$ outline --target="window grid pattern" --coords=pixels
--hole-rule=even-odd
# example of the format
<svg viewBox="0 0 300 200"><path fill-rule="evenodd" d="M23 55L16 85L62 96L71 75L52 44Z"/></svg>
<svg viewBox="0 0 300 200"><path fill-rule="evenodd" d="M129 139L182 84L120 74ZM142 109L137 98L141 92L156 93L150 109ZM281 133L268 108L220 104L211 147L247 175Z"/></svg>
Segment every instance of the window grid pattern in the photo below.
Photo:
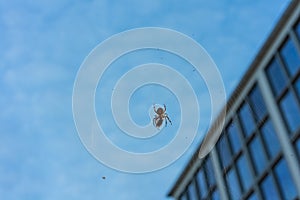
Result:
<svg viewBox="0 0 300 200"><path fill-rule="evenodd" d="M219 200L220 196L219 192L217 188L215 175L214 174L212 161L210 157L208 156L202 163L200 167L197 171L192 180L188 185L186 189L183 193L180 198L180 200L195 200L202 199Z"/></svg>
<svg viewBox="0 0 300 200"><path fill-rule="evenodd" d="M292 142L294 143L294 147L297 154L297 158L298 158L300 164L300 132L299 129L297 135L296 133L293 139L292 137ZM298 54L300 51L300 20L298 20L298 22L295 26L293 30L292 35L294 32L295 37L297 42L296 41L296 46L298 50ZM299 104L300 100L300 77L299 72L294 78L294 80L296 80L293 84L293 89L295 90L298 102Z"/></svg>
<svg viewBox="0 0 300 200"><path fill-rule="evenodd" d="M203 174L203 180L197 181L200 182L199 186L201 199L214 199L214 198L218 199L216 183L215 175L214 174L212 162L210 157L209 157L205 159L202 165L198 171L198 174L201 173Z"/></svg>
<svg viewBox="0 0 300 200"><path fill-rule="evenodd" d="M216 146L221 166L223 170L223 175L227 188L228 195L230 199L251 199L263 194L256 195L258 191L255 186L271 169L275 162L277 162L281 155L279 142L271 121L270 121L266 107L258 85L254 85L242 104L237 113L229 123L219 140ZM245 124L249 121L250 116L252 119L251 126ZM248 113L244 113L246 109ZM247 128L251 130L247 132Z"/></svg>
<svg viewBox="0 0 300 200"><path fill-rule="evenodd" d="M229 123L219 140L216 147L221 165L229 199L293 199L297 198L295 186L283 156L278 138L271 120L269 116L258 85L254 85L245 99L237 113ZM243 124L245 113L239 114L245 105L247 108L247 117L253 117L254 127L248 126L251 130L247 134ZM300 141L299 136L296 145L299 156ZM270 195L271 190L275 191Z"/></svg>
<svg viewBox="0 0 300 200"><path fill-rule="evenodd" d="M296 141L299 136L300 128L300 38L299 34L300 26L300 20L286 38L282 45L277 52L270 63L266 68L266 74L268 78L271 87L273 91L273 94L280 109L282 117L288 130L289 130L290 136L293 142Z"/></svg>
<svg viewBox="0 0 300 200"><path fill-rule="evenodd" d="M186 191L188 194L188 199L197 199L201 198L199 196L199 191L197 181L195 178L189 183L188 188Z"/></svg>
<svg viewBox="0 0 300 200"><path fill-rule="evenodd" d="M285 81L282 85L282 92L276 92L276 86L271 82L275 81L271 79L273 79L279 74L270 73L271 65L267 66L266 71L267 76L269 80L269 83L273 90L273 94L280 109L282 117L289 132L290 139L291 144L293 144L296 154L297 159L300 161L300 97L300 19L298 21L288 35L276 54L273 59L277 59L279 63L277 67L284 72L280 75L283 76Z"/></svg>
<svg viewBox="0 0 300 200"><path fill-rule="evenodd" d="M285 160L282 154L280 145L272 123L269 117L261 95L259 92L258 86L254 86L245 99L237 113L238 122L234 122L240 127L238 136L242 138L242 151L237 151L238 147L233 140L226 128L217 145L217 150L227 188L228 195L229 199L296 199L298 198L294 183L291 176ZM273 92L274 97L281 112L282 117L289 132L291 140L291 144L294 144L298 159L300 160L300 94L300 21L294 28L286 39L270 63L266 68L266 73ZM250 169L245 168L242 172L239 166L247 166L247 164L238 164L251 161ZM250 184L243 181L245 177L249 177ZM251 173L255 179L251 181Z"/></svg>
<svg viewBox="0 0 300 200"><path fill-rule="evenodd" d="M259 188L262 194L263 199L271 199L269 200L278 199L278 200L285 199L298 199L297 192L290 173L287 167L287 165L285 160L282 156L274 162L270 167L267 174L265 174L259 182Z"/></svg>
<svg viewBox="0 0 300 200"><path fill-rule="evenodd" d="M224 181L226 185L227 193L229 199L247 199L251 200L274 199L299 199L300 197L297 192L279 143L278 138L264 102L259 86L255 83L252 88L233 117L229 121L216 145L216 149ZM269 64L264 68L275 99L279 108L286 127L288 129L291 142L294 146L295 151L300 163L300 19L298 21L272 59ZM212 163L208 155L201 165L190 184L182 194L179 200L216 199L221 199L214 175L207 169L214 170L206 163Z"/></svg>

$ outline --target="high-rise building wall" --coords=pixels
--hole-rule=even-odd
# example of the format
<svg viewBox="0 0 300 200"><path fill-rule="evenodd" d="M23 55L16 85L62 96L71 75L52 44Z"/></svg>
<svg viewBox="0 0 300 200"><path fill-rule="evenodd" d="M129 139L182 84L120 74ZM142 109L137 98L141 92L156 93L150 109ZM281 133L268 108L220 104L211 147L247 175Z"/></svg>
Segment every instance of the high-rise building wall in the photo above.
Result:
<svg viewBox="0 0 300 200"><path fill-rule="evenodd" d="M224 129L217 143L211 152L203 159L198 159L198 152L196 152L170 191L168 195L180 200L213 199L231 200L238 199L256 200L268 199L272 200L281 199L293 200L300 199L300 1L294 0L289 6L257 55L250 67L227 103L227 112Z"/></svg>

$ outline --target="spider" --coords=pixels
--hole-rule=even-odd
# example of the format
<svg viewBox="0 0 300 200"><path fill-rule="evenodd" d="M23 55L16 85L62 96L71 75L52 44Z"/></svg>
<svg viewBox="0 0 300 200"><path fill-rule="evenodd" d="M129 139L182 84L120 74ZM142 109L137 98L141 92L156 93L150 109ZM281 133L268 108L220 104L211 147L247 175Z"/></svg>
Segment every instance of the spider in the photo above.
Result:
<svg viewBox="0 0 300 200"><path fill-rule="evenodd" d="M159 128L162 124L164 119L165 121L165 126L167 126L167 120L169 121L172 126L172 123L168 116L168 114L166 112L166 106L164 103L164 109L160 107L157 109L156 109L154 104L153 106L154 111L157 115L153 118L153 125L157 128Z"/></svg>

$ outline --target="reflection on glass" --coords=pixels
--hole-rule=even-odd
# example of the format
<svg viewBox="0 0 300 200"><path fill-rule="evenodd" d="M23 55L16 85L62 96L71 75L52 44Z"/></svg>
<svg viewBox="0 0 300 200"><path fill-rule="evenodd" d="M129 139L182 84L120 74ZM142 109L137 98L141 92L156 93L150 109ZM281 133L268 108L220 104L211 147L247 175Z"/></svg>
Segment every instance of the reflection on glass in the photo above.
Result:
<svg viewBox="0 0 300 200"><path fill-rule="evenodd" d="M246 137L248 136L254 131L255 127L255 123L253 117L252 117L250 108L248 103L244 103L242 107L239 112L239 116L242 124L243 130L244 133Z"/></svg>
<svg viewBox="0 0 300 200"><path fill-rule="evenodd" d="M297 194L294 183L293 182L291 176L287 167L286 161L282 159L277 165L275 168L275 172L282 192L286 200L287 199L295 199L295 198Z"/></svg>
<svg viewBox="0 0 300 200"><path fill-rule="evenodd" d="M205 167L208 180L209 187L213 187L211 186L215 185L215 177L213 169L213 165L212 164L211 159L209 156L208 159L206 161Z"/></svg>
<svg viewBox="0 0 300 200"><path fill-rule="evenodd" d="M215 189L212 195L212 198L210 199L215 200L220 200L221 199L220 196L219 192L216 188L216 191Z"/></svg>
<svg viewBox="0 0 300 200"><path fill-rule="evenodd" d="M280 200L280 198L274 184L274 181L271 175L268 175L263 181L260 187L261 187L262 193L264 197L263 199L266 200Z"/></svg>
<svg viewBox="0 0 300 200"><path fill-rule="evenodd" d="M223 168L225 168L230 164L231 160L231 156L229 147L227 139L224 134L220 139L221 140L217 143L217 147L219 155L220 160Z"/></svg>
<svg viewBox="0 0 300 200"><path fill-rule="evenodd" d="M239 150L240 152L241 146L241 142L238 134L238 130L235 122L231 122L228 128L227 127L227 131L230 141L233 152L235 155Z"/></svg>
<svg viewBox="0 0 300 200"><path fill-rule="evenodd" d="M287 83L287 79L282 68L279 64L277 60L278 59L273 59L269 66L267 68L267 76L270 81L271 86L276 97L280 94L286 85Z"/></svg>
<svg viewBox="0 0 300 200"><path fill-rule="evenodd" d="M197 199L198 197L196 186L195 180L193 180L190 184L188 188L189 192L189 195L190 199Z"/></svg>
<svg viewBox="0 0 300 200"><path fill-rule="evenodd" d="M240 199L241 194L240 185L239 185L236 173L234 169L232 169L225 175L226 177L226 178L228 189L229 194L231 198L229 198L233 200L236 199Z"/></svg>
<svg viewBox="0 0 300 200"><path fill-rule="evenodd" d="M271 158L272 158L277 155L280 149L280 145L272 123L269 119L268 121L266 121L261 129L262 136L266 146L268 153L270 157Z"/></svg>
<svg viewBox="0 0 300 200"><path fill-rule="evenodd" d="M261 92L258 86L256 85L252 90L249 95L249 97L251 104L252 107L255 115L255 117L257 121L261 121L264 116L265 116L267 112L266 113L266 108L265 103L261 94Z"/></svg>
<svg viewBox="0 0 300 200"><path fill-rule="evenodd" d="M199 178L197 178L199 186L200 186L200 194L202 198L206 197L207 193L207 188L205 176L203 169L202 169L198 172L197 177Z"/></svg>
<svg viewBox="0 0 300 200"><path fill-rule="evenodd" d="M291 92L288 92L284 97L280 103L280 107L282 111L284 118L287 123L289 130L293 133L299 128L300 124L300 109L296 102L295 98L294 97Z"/></svg>
<svg viewBox="0 0 300 200"><path fill-rule="evenodd" d="M265 169L267 162L264 151L263 147L258 137L256 136L251 142L249 148L249 149L251 153L252 160L253 160L256 173L259 174Z"/></svg>
<svg viewBox="0 0 300 200"><path fill-rule="evenodd" d="M293 43L293 41L289 38L285 43L281 50L280 51L280 55L281 55L284 62L286 66L291 77L293 77L297 72L300 68L300 58L296 48Z"/></svg>
<svg viewBox="0 0 300 200"><path fill-rule="evenodd" d="M241 179L244 190L247 191L250 187L252 183L253 180L250 171L249 166L246 160L244 155L243 155L238 159L237 164L237 166Z"/></svg>

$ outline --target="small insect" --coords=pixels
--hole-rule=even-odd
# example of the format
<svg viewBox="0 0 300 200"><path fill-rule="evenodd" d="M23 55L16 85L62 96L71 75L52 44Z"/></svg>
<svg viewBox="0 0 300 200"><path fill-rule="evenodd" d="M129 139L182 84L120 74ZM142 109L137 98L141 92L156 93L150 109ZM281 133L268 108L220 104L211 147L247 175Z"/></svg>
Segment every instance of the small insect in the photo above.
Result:
<svg viewBox="0 0 300 200"><path fill-rule="evenodd" d="M160 107L157 110L154 104L153 107L154 111L157 115L156 114L154 118L153 119L153 125L157 128L159 128L162 124L165 119L165 126L167 126L167 120L169 121L172 126L172 123L168 116L168 114L166 112L166 106L164 103L164 109Z"/></svg>

